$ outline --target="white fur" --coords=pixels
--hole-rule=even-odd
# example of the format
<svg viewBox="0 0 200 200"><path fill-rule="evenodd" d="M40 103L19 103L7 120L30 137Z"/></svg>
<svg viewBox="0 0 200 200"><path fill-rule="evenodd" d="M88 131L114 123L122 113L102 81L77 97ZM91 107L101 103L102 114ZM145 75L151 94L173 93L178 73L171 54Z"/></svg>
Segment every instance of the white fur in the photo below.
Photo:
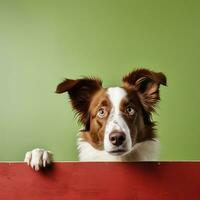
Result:
<svg viewBox="0 0 200 200"><path fill-rule="evenodd" d="M104 148L107 152L115 150L117 148L123 148L129 150L131 149L132 143L131 138L130 131L127 124L126 123L121 114L120 108L120 104L123 98L126 97L127 93L123 88L117 87L112 87L107 90L107 94L110 101L112 105L112 108L107 121L105 130L104 141ZM119 147L114 146L110 141L109 138L110 133L115 130L120 131L125 132L126 138L123 144Z"/></svg>
<svg viewBox="0 0 200 200"><path fill-rule="evenodd" d="M151 140L143 142L136 144L132 150L128 153L124 155L118 156L112 155L108 153L104 150L98 150L93 147L87 142L79 138L78 140L79 160L82 161L156 161L158 158L159 154L160 142L157 140Z"/></svg>

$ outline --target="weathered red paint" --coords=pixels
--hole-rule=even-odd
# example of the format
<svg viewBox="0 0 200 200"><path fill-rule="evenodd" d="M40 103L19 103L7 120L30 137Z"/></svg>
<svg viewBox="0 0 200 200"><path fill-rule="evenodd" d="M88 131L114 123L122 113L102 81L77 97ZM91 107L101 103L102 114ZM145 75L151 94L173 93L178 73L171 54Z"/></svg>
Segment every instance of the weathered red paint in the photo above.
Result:
<svg viewBox="0 0 200 200"><path fill-rule="evenodd" d="M68 162L64 163L55 163L52 169L35 172L23 163L0 163L0 199L3 200L84 200L142 200L183 200L187 199L196 200L200 200L200 162L175 162L149 163L91 163Z"/></svg>

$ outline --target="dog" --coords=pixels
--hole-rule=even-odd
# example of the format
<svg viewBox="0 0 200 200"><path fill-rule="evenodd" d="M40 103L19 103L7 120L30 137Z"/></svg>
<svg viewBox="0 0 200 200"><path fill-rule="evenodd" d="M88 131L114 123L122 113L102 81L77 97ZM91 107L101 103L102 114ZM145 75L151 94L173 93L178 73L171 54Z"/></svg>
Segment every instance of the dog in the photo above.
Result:
<svg viewBox="0 0 200 200"><path fill-rule="evenodd" d="M159 153L159 141L156 136L155 131L155 123L152 119L152 113L155 112L156 106L160 99L159 90L161 84L166 86L167 82L166 77L162 72L156 72L143 68L141 69L137 69L126 75L122 78L123 84L121 87L114 87L102 88L102 82L99 78L90 77L74 80L70 79L66 79L57 86L56 93L63 93L68 92L72 107L78 116L79 120L84 127L79 133L77 144L79 152L79 161L152 161L157 160ZM52 162L53 157L51 152L38 148L26 153L24 161L34 169L38 171L41 167L45 167Z"/></svg>

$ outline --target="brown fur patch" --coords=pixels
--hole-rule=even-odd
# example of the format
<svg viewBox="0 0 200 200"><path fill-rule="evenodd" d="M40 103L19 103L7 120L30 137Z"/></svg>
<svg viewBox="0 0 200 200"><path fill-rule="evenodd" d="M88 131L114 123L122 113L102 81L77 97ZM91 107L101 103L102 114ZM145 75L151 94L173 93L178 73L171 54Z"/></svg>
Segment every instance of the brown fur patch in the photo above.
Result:
<svg viewBox="0 0 200 200"><path fill-rule="evenodd" d="M160 99L159 90L160 84L165 85L167 84L166 76L163 73L159 72L160 73L155 72L145 69L138 69L124 76L123 81L123 87L127 90L129 99L133 99L133 96L137 103L137 117L135 126L137 127L138 131L137 138L137 142L141 142L147 140L155 138L155 124L151 119L151 111L155 111L155 107L157 103L158 103Z"/></svg>
<svg viewBox="0 0 200 200"><path fill-rule="evenodd" d="M111 108L111 104L106 93L106 89L102 89L97 93L96 93L91 102L89 110L90 118L90 129L87 131L82 132L82 138L83 138L96 148L101 149L103 148L103 144L105 128L108 116L109 116ZM97 116L98 110L102 107L106 110L106 114L104 118L102 118L102 119Z"/></svg>
<svg viewBox="0 0 200 200"><path fill-rule="evenodd" d="M163 73L159 72L159 73L144 69L139 69L130 73L123 78L124 88L129 89L131 88L132 89L136 91L137 91L138 95L143 106L146 111L150 112L155 110L155 107L159 100L160 100L159 91L160 84L165 85L166 85L167 81L166 82L166 77Z"/></svg>
<svg viewBox="0 0 200 200"><path fill-rule="evenodd" d="M133 89L129 89L131 88L127 89L126 90L128 94L126 98L121 102L120 109L123 114L123 117L129 127L131 135L132 141L133 143L140 142L151 139L155 138L154 129L155 124L152 122L151 121L151 116L149 112L149 114L144 110L136 91ZM129 116L126 112L125 110L127 106L130 106L134 108L135 112L133 116Z"/></svg>
<svg viewBox="0 0 200 200"><path fill-rule="evenodd" d="M76 112L79 117L80 122L87 126L87 122L89 117L88 114L89 107L93 96L97 92L102 88L102 81L96 78L84 78L82 79L73 80L71 79L67 79L62 82L57 86L56 93L61 93L68 92L72 105L73 108Z"/></svg>

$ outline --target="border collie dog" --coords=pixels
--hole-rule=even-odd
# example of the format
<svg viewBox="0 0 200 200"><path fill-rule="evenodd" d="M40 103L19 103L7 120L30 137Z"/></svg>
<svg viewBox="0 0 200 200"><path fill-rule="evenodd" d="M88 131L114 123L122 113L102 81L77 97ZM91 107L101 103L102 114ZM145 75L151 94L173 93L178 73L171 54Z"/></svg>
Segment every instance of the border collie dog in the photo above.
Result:
<svg viewBox="0 0 200 200"><path fill-rule="evenodd" d="M114 87L102 88L102 81L93 77L78 79L77 80L67 79L60 83L57 87L56 93L63 93L68 92L71 103L73 108L78 115L79 119L85 129L80 131L77 144L78 142L79 157L80 161L151 161L156 160L159 153L159 142L156 138L155 131L155 124L152 120L151 116L155 109L156 105L160 99L159 92L160 85L166 85L166 77L162 72L157 73L146 69L138 69L123 77L123 85L120 87ZM40 170L40 167L44 167L52 162L52 153L43 149L38 148L26 153L25 160L30 166L36 170Z"/></svg>

